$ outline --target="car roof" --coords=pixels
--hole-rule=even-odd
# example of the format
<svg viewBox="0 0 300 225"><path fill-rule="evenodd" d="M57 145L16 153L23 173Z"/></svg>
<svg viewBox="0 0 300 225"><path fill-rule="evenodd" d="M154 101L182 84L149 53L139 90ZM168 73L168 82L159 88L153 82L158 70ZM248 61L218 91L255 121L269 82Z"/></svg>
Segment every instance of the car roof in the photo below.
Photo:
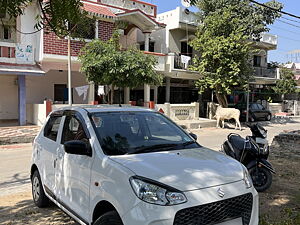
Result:
<svg viewBox="0 0 300 225"><path fill-rule="evenodd" d="M107 112L153 112L153 110L141 107L131 106L124 106L120 107L113 105L82 105L78 106L73 106L63 107L53 111L63 111L70 110L79 111L84 110L90 113Z"/></svg>

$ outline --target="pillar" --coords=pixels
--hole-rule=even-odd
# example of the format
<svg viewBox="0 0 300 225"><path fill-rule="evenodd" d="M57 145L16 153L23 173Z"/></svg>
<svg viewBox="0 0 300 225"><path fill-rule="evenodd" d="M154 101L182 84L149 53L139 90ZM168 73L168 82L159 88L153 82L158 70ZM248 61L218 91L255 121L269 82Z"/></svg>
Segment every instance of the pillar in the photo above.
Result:
<svg viewBox="0 0 300 225"><path fill-rule="evenodd" d="M130 100L130 88L129 87L125 87L124 90L124 102L125 104L129 104Z"/></svg>
<svg viewBox="0 0 300 225"><path fill-rule="evenodd" d="M166 103L170 103L170 92L171 82L171 78L170 77L166 77L166 97L165 101Z"/></svg>
<svg viewBox="0 0 300 225"><path fill-rule="evenodd" d="M95 84L93 83L89 83L88 96L88 103L90 104L95 101Z"/></svg>
<svg viewBox="0 0 300 225"><path fill-rule="evenodd" d="M26 125L26 80L25 75L18 75L18 103L19 125L22 126Z"/></svg>
<svg viewBox="0 0 300 225"><path fill-rule="evenodd" d="M158 86L154 86L154 101L156 105L158 101Z"/></svg>
<svg viewBox="0 0 300 225"><path fill-rule="evenodd" d="M149 105L147 103L151 102L150 101L150 92L151 88L150 90L150 85L146 84L144 84L144 105L147 106Z"/></svg>

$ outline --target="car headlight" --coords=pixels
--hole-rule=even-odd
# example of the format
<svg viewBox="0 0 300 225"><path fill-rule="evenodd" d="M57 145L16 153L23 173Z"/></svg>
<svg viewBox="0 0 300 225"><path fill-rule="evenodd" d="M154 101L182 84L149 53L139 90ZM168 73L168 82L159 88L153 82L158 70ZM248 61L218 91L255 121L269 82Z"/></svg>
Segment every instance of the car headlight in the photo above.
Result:
<svg viewBox="0 0 300 225"><path fill-rule="evenodd" d="M130 179L130 183L134 191L138 198L146 202L151 204L162 205L174 205L181 204L187 202L185 195L181 192L175 189L159 183L145 178L139 177L131 177Z"/></svg>
<svg viewBox="0 0 300 225"><path fill-rule="evenodd" d="M244 169L244 179L243 179L245 183L247 189L251 188L253 185L251 177L247 169L245 167Z"/></svg>

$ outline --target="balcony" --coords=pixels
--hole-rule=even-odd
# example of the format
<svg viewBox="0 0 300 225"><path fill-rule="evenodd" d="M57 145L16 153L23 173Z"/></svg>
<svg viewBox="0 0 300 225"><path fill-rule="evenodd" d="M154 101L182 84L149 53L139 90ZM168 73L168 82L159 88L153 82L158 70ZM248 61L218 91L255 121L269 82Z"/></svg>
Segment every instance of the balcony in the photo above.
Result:
<svg viewBox="0 0 300 225"><path fill-rule="evenodd" d="M255 77L266 78L278 79L279 69L277 68L270 68L258 67L254 67L254 75Z"/></svg>
<svg viewBox="0 0 300 225"><path fill-rule="evenodd" d="M16 45L15 43L0 41L0 62L3 63L16 63L16 59L15 54Z"/></svg>
<svg viewBox="0 0 300 225"><path fill-rule="evenodd" d="M268 50L276 50L277 48L278 41L278 37L276 35L268 34L270 33L266 33L262 34L262 35L260 40L255 42L258 47Z"/></svg>
<svg viewBox="0 0 300 225"><path fill-rule="evenodd" d="M175 54L174 57L174 69L175 69L190 70L188 69L189 67L189 66L193 65L193 61L192 57L191 59L187 65L182 62L181 55Z"/></svg>

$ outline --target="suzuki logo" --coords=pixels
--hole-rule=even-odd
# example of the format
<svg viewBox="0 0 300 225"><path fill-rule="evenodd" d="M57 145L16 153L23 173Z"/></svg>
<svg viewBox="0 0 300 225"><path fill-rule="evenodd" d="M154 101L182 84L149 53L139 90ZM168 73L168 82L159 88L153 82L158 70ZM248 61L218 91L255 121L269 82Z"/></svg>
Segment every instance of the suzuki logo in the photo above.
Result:
<svg viewBox="0 0 300 225"><path fill-rule="evenodd" d="M220 187L217 192L218 192L219 197L223 198L225 195L225 193Z"/></svg>

